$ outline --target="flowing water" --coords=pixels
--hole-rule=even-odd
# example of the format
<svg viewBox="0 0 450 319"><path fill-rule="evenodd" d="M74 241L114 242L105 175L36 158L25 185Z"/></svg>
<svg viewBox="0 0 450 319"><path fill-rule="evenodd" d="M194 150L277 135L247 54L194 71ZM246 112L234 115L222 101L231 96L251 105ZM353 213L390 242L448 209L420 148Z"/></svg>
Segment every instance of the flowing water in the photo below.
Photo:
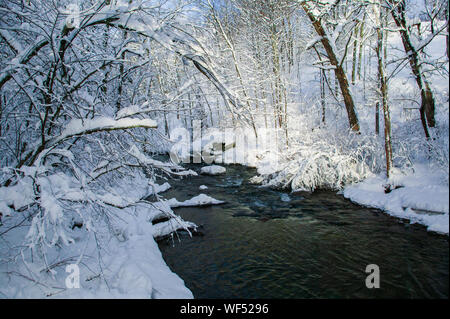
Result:
<svg viewBox="0 0 450 319"><path fill-rule="evenodd" d="M190 237L182 233L159 241L159 247L168 266L183 279L196 298L449 298L449 248L448 237L427 232L425 228L395 219L379 211L359 206L330 191L295 194L260 187L248 183L248 179L256 174L254 169L233 165L227 167L227 174L218 176L198 176L179 181L171 181L172 189L163 195L167 198L175 197L181 201L203 193L227 202L220 206L179 208L174 211L185 219L200 225L201 236ZM377 264L380 270L380 289L367 289L365 282L368 275L365 271L368 264ZM208 186L207 190L199 190L200 185ZM199 172L199 167L192 167Z"/></svg>

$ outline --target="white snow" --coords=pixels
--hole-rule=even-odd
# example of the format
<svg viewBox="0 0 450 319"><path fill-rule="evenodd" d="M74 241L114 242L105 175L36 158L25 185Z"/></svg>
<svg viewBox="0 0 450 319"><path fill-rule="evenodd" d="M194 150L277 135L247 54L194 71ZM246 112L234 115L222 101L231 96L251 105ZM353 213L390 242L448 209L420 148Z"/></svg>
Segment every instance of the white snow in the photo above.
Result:
<svg viewBox="0 0 450 319"><path fill-rule="evenodd" d="M107 117L98 117L93 119L75 119L70 121L66 126L65 130L61 134L61 136L57 139L63 139L72 136L94 131L105 130L122 129L126 128L137 127L156 128L157 124L154 120L148 119L135 119L129 118L115 119Z"/></svg>
<svg viewBox="0 0 450 319"><path fill-rule="evenodd" d="M203 194L181 202L174 198L151 203L146 199L170 189L170 183L159 184L126 170L127 166L149 166L172 175L185 176L198 175L193 171L153 159L137 146L126 142L127 137L110 140L94 140L92 133L140 127L157 128L157 122L143 115L159 107L149 96L138 97L114 114L114 105L102 105L97 97L98 90L79 88L79 104L64 100L64 120L58 120L39 157L33 163L2 175L15 179L11 186L0 188L0 210L3 225L0 229L0 298L193 298L192 293L164 261L154 238L172 236L174 231L195 229L196 225L176 215L171 208L224 204L225 202ZM417 109L417 88L408 65L398 70L389 82L393 135L395 162L408 162L387 181L383 173L383 150L379 138L369 134L373 129L373 93L363 99L361 80L351 87L360 120L362 136L354 136L341 132L343 119L336 116L345 108L335 106L328 99L326 108L327 124L318 129L317 104L317 72L310 61L298 60L302 78L290 78L283 73L283 81L301 97L286 103L290 144L283 140L283 130L258 129L258 140L251 128L237 128L221 121L224 114L218 112L216 124L225 125L225 132L209 131L192 145L180 144L176 154L181 160L196 155L196 145L207 151L202 157L206 164L241 164L257 168L258 174L252 181L269 185L290 186L294 189L309 190L325 186L341 190L345 197L360 204L381 209L390 215L424 225L431 231L449 235L448 132L448 61L445 56L445 35L444 31L440 36L430 34L411 39L417 47L430 43L424 50L422 64L436 94L438 129L430 129L437 142L424 142L423 133L417 131L418 118L405 120L400 113L412 105ZM13 57L4 60L4 67L0 72L0 82L14 75L18 75L4 91L8 93L16 85L39 110L30 117L30 126L25 132L19 127L6 129L4 139L16 129L21 144L26 141L28 153L19 154L23 160L43 142L37 138L44 114L35 93L44 90L45 77L41 75L23 78L22 70L32 74L45 74L47 62L58 59L48 47L49 39L39 34L33 24L23 23L19 29L4 28L0 33L15 53ZM165 23L176 26L176 17L160 20L150 14L133 14L146 2L119 0L95 13L95 8L88 9L82 14L93 17L88 23L93 25L109 17L113 23L145 33L161 46L201 65L209 65L202 55L208 50L163 27ZM198 79L181 76L181 86L164 83L172 89L161 97L169 101L164 106L166 112L173 101L180 101L193 85L198 85ZM228 89L219 81L215 82L230 101L241 95L229 73L216 76L215 71L222 73L219 63L211 61L214 67L209 66L212 78L226 78ZM344 52L338 50L338 37L345 34L345 21L331 21L335 30L324 30L339 60ZM398 32L392 29L389 33L389 60L401 59L405 55ZM81 289L68 289L65 285L67 264L77 264L80 268ZM226 173L226 167L213 165L202 167L201 174L217 175ZM373 61L367 64L367 52L372 49L367 45L364 60L364 77L375 78ZM57 81L53 98L58 103L59 93L71 89L65 82ZM62 143L75 136L82 136L83 148L68 144L63 148ZM252 113L245 106L232 111L240 120ZM409 18L418 21L417 13L424 8L419 4L408 13ZM28 40L13 38L17 30L34 35ZM71 61L68 55L66 59L70 73L74 72L73 84L79 83ZM246 82L259 81L250 74L243 68ZM383 187L388 182L397 188L386 194ZM101 71L94 65L92 71L87 61L82 72ZM320 37L311 37L306 47L319 43ZM64 156L63 168L51 164ZM124 156L124 162L117 161L112 150ZM28 105L12 98L10 106ZM105 173L119 171L120 181ZM280 201L290 202L289 194L280 194ZM66 38L70 44L79 33L74 32ZM119 48L122 40L116 37L110 41ZM396 63L390 62L386 71L392 72ZM220 111L220 102L214 103L213 112ZM310 10L318 17L320 9L314 6ZM3 171L17 166L9 161ZM84 153L82 161L73 149ZM81 228L73 227L74 221L82 223ZM96 154L98 143L104 154ZM443 74L433 71L447 67ZM270 94L264 102L271 105ZM7 102L5 116L10 116ZM331 66L324 65L321 69L330 70ZM191 43L186 46L178 46L181 42ZM330 6L335 1L323 0ZM439 23L438 32L446 25ZM24 63L37 53L30 63ZM118 144L113 149L107 143ZM215 146L225 146L225 152ZM199 190L209 189L205 184ZM163 216L165 221L156 223Z"/></svg>
<svg viewBox="0 0 450 319"><path fill-rule="evenodd" d="M18 255L22 257L6 262L0 262L0 296L11 298L183 298L193 298L192 293L178 276L170 270L164 261L154 238L168 236L178 230L196 229L196 224L185 221L173 213L170 207L197 206L220 204L224 202L202 194L183 202L175 200L161 201L150 204L139 200L149 195L162 192L170 188L170 183L157 184L137 175L131 179L122 180L110 193L101 193L95 194L89 190L83 190L77 180L62 173L48 175L35 175L41 170L31 167L24 167L23 172L34 177L41 188L41 202L43 215L36 215L31 222L31 227L13 227L18 225L30 226L26 216L10 209L7 205L12 205L16 209L32 203L34 195L31 178L25 176L17 185L0 188L0 208L4 214L2 220L2 245L0 245L0 256ZM65 281L68 275L65 270L67 264L78 264L80 271L80 288L70 289L65 286ZM37 244L36 238L41 239L46 245L44 262L40 254L34 254L32 263L30 254L23 245L24 238L30 238L30 245ZM66 207L66 202L95 203L104 209L97 212L94 208L89 216L89 206L75 204L69 212ZM70 219L82 222L82 228L70 228ZM170 217L168 221L152 224L152 221L163 217ZM108 223L103 222L103 215L108 216ZM59 249L55 249L53 245L58 242ZM105 166L104 161L99 167ZM100 211L102 215L96 216Z"/></svg>
<svg viewBox="0 0 450 319"><path fill-rule="evenodd" d="M224 201L218 200L204 194L201 194L191 199L181 202L180 202L174 198L171 199L165 202L172 208L178 207L199 206L214 205L226 203Z"/></svg>
<svg viewBox="0 0 450 319"><path fill-rule="evenodd" d="M193 298L191 291L185 287L183 280L170 270L164 261L154 238L180 228L179 224L163 229L158 224L154 225L148 220L158 212L139 209L135 210L129 209L116 211L121 217L123 223L115 225L116 229L114 237L109 235L107 228L96 228L96 237L84 229L74 229L71 234L75 241L68 246L63 246L57 254L51 253L48 257L50 263L58 257L66 261L52 268L52 272L43 272L28 265L28 269L19 261L0 264L0 295L12 298L154 298ZM82 253L84 256L79 264L80 274L80 289L66 289L65 280L69 274L65 272L65 265L74 264L78 261L70 257ZM4 235L5 242L16 240L23 236L25 229L19 227ZM5 245L1 245L2 257L6 249L11 249ZM43 284L37 284L32 280L38 280ZM102 259L96 259L99 254Z"/></svg>
<svg viewBox="0 0 450 319"><path fill-rule="evenodd" d="M378 208L393 216L404 219L408 219L412 223L419 223L426 226L428 230L449 235L449 188L445 186L440 182L441 176L422 166L418 166L415 173L410 175L398 175L393 177L390 181L395 181L394 185L401 186L400 188L394 189L389 193L385 193L384 189L385 179L379 176L369 178L360 183L348 186L343 190L343 194L346 198L363 205Z"/></svg>
<svg viewBox="0 0 450 319"><path fill-rule="evenodd" d="M226 168L222 166L216 165L212 165L210 166L205 166L201 168L201 174L212 175L218 175L223 174L226 172Z"/></svg>
<svg viewBox="0 0 450 319"><path fill-rule="evenodd" d="M161 185L155 183L149 182L150 187L149 188L149 194L158 194L166 191L171 188L171 185L167 182Z"/></svg>
<svg viewBox="0 0 450 319"><path fill-rule="evenodd" d="M32 184L25 180L21 179L16 185L8 187L0 187L0 211L6 215L13 212L8 206L12 206L16 209L19 209L30 204L34 202L34 193L33 189Z"/></svg>

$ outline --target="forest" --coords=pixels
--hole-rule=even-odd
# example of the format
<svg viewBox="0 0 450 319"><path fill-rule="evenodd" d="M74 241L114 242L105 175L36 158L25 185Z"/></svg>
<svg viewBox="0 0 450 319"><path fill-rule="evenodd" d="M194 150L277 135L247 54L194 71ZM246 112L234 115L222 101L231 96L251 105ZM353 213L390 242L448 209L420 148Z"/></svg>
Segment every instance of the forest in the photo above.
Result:
<svg viewBox="0 0 450 319"><path fill-rule="evenodd" d="M449 0L0 0L0 298L193 298L182 279L168 268L158 248L157 239L177 236L177 232L197 233L197 224L180 216L174 208L220 205L226 200L195 189L199 195L183 201L163 196L174 180L190 188L190 180L202 174L222 174L229 165L238 164L256 169L251 184L294 193L329 189L360 205L376 208L449 239ZM81 277L81 289L69 289L67 265L76 265ZM210 164L210 171L196 169ZM448 269L446 291L448 299Z"/></svg>

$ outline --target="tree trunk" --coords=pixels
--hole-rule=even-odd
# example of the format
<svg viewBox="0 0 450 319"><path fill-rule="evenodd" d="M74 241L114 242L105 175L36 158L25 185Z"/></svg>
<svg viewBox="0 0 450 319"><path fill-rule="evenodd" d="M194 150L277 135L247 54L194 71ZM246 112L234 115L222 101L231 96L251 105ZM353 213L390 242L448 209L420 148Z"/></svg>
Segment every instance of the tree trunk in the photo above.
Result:
<svg viewBox="0 0 450 319"><path fill-rule="evenodd" d="M361 78L361 67L363 55L363 51L364 47L363 48L364 40L363 42L364 33L365 15L365 13L359 29L360 32L359 37L359 50L358 67L358 71L357 71L359 81Z"/></svg>
<svg viewBox="0 0 450 319"><path fill-rule="evenodd" d="M375 131L376 135L379 135L379 103L377 100L375 110Z"/></svg>
<svg viewBox="0 0 450 319"><path fill-rule="evenodd" d="M124 72L124 65L126 56L125 54L125 50L124 50L121 55L121 61L119 67L119 80L117 92L116 111L117 112L119 112L121 108L121 101L123 92ZM125 32L124 33L123 39L125 40L128 38L128 34L129 33Z"/></svg>
<svg viewBox="0 0 450 319"><path fill-rule="evenodd" d="M303 3L302 6L312 23L317 33L321 38L321 42L325 49L329 58L331 65L335 67L334 71L342 93L347 112L350 128L354 131L359 132L359 123L355 109L353 98L350 91L349 85L346 74L337 58L336 54L333 49L332 45L331 45L321 21L316 19L309 8L306 3Z"/></svg>
<svg viewBox="0 0 450 319"><path fill-rule="evenodd" d="M356 27L355 34L355 39L353 43L353 47L352 66L352 85L355 85L356 81L356 72L357 58L357 54L358 42L357 37L358 33L358 29Z"/></svg>
<svg viewBox="0 0 450 319"><path fill-rule="evenodd" d="M385 145L386 167L386 175L388 179L389 179L393 161L392 158L391 129L390 113L389 108L387 97L387 86L384 68L383 49L383 42L384 31L382 27L382 17L377 18L378 25L376 30L377 32L377 43L376 52L378 63L378 72L380 88L380 92L383 109L384 120L385 128L384 126ZM381 14L381 11L377 14Z"/></svg>
<svg viewBox="0 0 450 319"><path fill-rule="evenodd" d="M421 92L421 98L422 100L420 113L422 122L426 137L429 138L428 128L425 126L435 127L435 103L433 94L428 81L427 80L422 71L419 53L411 42L410 35L407 27L405 15L405 0L389 0L389 2L393 8L391 13L396 24L400 29L400 33L405 52L408 56L409 62L419 88Z"/></svg>
<svg viewBox="0 0 450 319"><path fill-rule="evenodd" d="M320 72L320 82L321 98L322 116L322 123L325 124L326 120L326 110L325 91L325 71L321 69Z"/></svg>
<svg viewBox="0 0 450 319"><path fill-rule="evenodd" d="M447 26L446 44L446 51L448 59L450 60L450 51L449 47L450 41L449 42L450 28L449 19L450 13L449 2L447 2L447 6L445 12L446 10Z"/></svg>

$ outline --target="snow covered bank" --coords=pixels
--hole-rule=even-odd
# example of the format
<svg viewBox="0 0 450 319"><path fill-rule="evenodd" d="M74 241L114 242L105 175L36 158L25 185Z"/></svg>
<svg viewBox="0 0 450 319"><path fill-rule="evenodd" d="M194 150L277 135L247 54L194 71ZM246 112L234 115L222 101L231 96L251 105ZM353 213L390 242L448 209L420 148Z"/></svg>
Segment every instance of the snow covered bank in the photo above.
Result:
<svg viewBox="0 0 450 319"><path fill-rule="evenodd" d="M100 208L99 214L93 214L88 220L74 214L71 224L66 227L66 236L70 239L67 245L62 243L47 248L43 254L39 254L43 247L37 246L30 251L22 243L28 232L31 218L14 212L3 218L3 224L0 230L2 242L0 246L0 296L8 298L169 298L193 298L192 292L186 287L183 280L169 269L162 257L155 238L169 235L178 230L196 229L196 224L185 221L173 213L170 207L210 205L223 203L214 198L201 194L182 203L174 199L150 203L145 200L123 208L113 206ZM162 192L170 188L170 184L166 183L161 185L141 179L123 183L122 194L139 198L144 198L151 194ZM79 288L71 288L66 285L71 272L65 267L76 264L79 270ZM15 187L8 191L9 202L0 201L6 208L8 203L20 205L24 204L23 195L17 193ZM6 193L6 189L0 188L0 194ZM111 199L115 196L103 196ZM163 221L157 221L164 216Z"/></svg>
<svg viewBox="0 0 450 319"><path fill-rule="evenodd" d="M151 219L159 213L157 209L150 211L142 207L135 207L122 210L113 209L115 217L109 225L96 223L96 230L87 231L88 225L73 228L69 233L75 241L69 245L62 245L57 249L47 251L46 256L47 262L42 264L35 259L32 263L20 247L9 246L10 244L21 243L26 234L27 229L23 227L16 228L3 235L4 243L9 243L1 247L0 278L0 295L9 298L155 298L193 298L191 291L185 287L183 280L170 270L164 261L154 238L161 231L158 224L152 226ZM69 289L66 285L66 281L70 273L65 268L71 264L77 264L79 269L79 288ZM4 220L3 230L16 223L19 216L15 215ZM12 251L23 257L7 259L8 253ZM181 225L177 227L184 227L188 225Z"/></svg>
<svg viewBox="0 0 450 319"><path fill-rule="evenodd" d="M155 195L166 191L170 189L171 187L171 186L171 185L167 182L161 185L154 183L149 183L150 187L149 190L149 194Z"/></svg>
<svg viewBox="0 0 450 319"><path fill-rule="evenodd" d="M449 188L441 183L442 176L438 173L433 173L424 166L418 166L415 173L410 175L395 174L390 181L397 187L387 194L384 187L386 180L378 176L369 178L360 183L346 186L342 192L345 197L353 201L362 205L378 208L384 211L388 214L396 217L409 220L413 223L418 223L427 226L427 230L449 235Z"/></svg>

